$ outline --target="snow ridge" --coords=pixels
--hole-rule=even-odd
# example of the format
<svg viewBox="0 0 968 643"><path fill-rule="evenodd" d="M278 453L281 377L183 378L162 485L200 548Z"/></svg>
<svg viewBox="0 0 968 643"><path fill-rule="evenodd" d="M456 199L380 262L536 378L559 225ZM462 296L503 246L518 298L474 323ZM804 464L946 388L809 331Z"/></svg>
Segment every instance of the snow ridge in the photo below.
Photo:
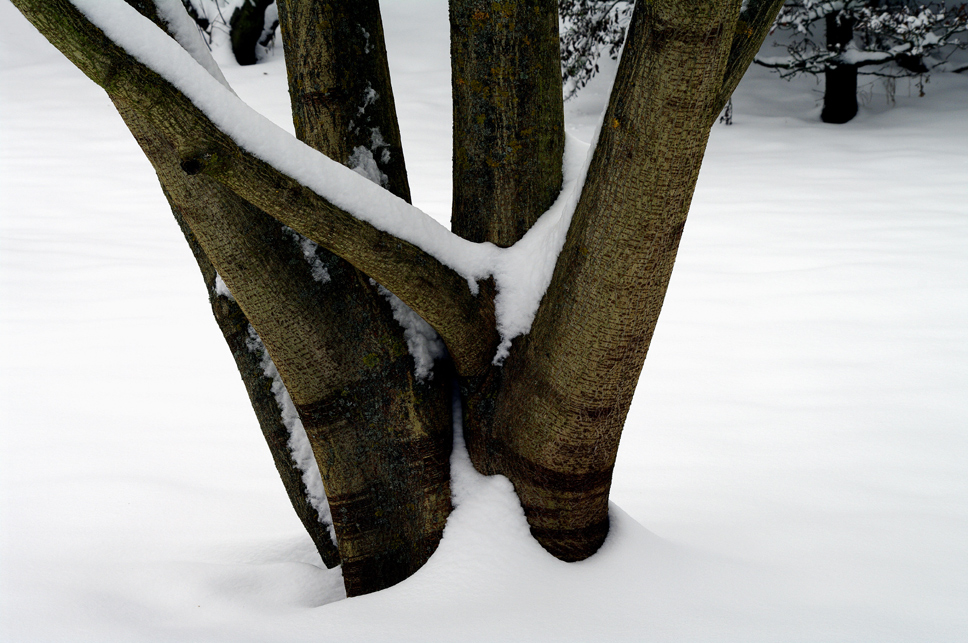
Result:
<svg viewBox="0 0 968 643"><path fill-rule="evenodd" d="M288 443L295 464L302 473L302 480L307 492L307 497L312 507L317 511L320 523L327 525L334 544L337 542L331 514L321 475L305 430L294 404L265 346L253 327L250 324L246 344L250 352L260 355L264 375L272 380L271 389L280 410L281 418L290 435Z"/></svg>

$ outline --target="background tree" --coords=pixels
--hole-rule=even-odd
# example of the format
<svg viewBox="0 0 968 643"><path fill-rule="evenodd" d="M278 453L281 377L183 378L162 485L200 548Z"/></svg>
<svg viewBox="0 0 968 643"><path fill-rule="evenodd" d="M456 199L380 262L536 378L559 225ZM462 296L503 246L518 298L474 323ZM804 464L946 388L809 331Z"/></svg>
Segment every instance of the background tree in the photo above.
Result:
<svg viewBox="0 0 968 643"><path fill-rule="evenodd" d="M151 162L206 281L215 316L234 355L289 493L325 560L341 562L348 595L378 590L412 574L436 548L450 505L448 458L451 448L452 393L458 390L468 451L479 472L504 474L513 482L536 540L561 560L581 560L598 550L608 530L608 493L619 437L664 297L711 125L747 68L779 10L779 0L658 0L636 6L604 123L572 215L531 305L507 307L513 285L503 249L520 241L561 192L564 143L557 4L548 0L496 3L455 0L450 5L454 110L454 233L443 231L410 205L377 1L286 0L278 2L297 142L249 111L227 87L180 0L14 0L14 5L109 96ZM313 463L323 484L338 550L326 538ZM302 458L308 443L314 463Z"/></svg>
<svg viewBox="0 0 968 643"><path fill-rule="evenodd" d="M211 45L213 38L219 30L228 34L235 59L241 65L255 64L273 44L276 30L279 25L278 12L275 6L275 0L182 0L186 10L195 23L206 42Z"/></svg>
<svg viewBox="0 0 968 643"><path fill-rule="evenodd" d="M624 42L634 3L626 0L558 0L561 23L561 53L562 77L566 98L571 98L599 72L598 60L606 52L613 60L617 59Z"/></svg>
<svg viewBox="0 0 968 643"><path fill-rule="evenodd" d="M822 120L829 123L845 123L852 119L858 111L857 96L858 74L892 78L915 76L922 78L943 63L954 49L966 46L953 37L968 29L968 9L965 4L949 8L937 3L925 5L906 0L848 0L844 2L830 2L826 0L791 0L782 8L773 29L790 32L791 36L783 45L788 55L784 57L756 57L756 63L778 71L783 78L805 73L824 76L825 84ZM823 44L815 32L821 24L825 35Z"/></svg>

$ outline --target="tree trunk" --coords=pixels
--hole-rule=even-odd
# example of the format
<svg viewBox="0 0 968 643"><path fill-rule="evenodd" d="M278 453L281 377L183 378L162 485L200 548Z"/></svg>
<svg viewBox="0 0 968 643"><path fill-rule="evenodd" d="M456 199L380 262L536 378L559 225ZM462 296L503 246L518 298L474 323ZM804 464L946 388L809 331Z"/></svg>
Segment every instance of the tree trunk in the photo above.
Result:
<svg viewBox="0 0 968 643"><path fill-rule="evenodd" d="M530 333L517 342L505 366L506 385L501 390L486 452L497 455L497 470L514 481L536 540L562 560L581 560L598 550L608 530L607 500L620 434L658 317L699 170L712 118L718 113L718 99L739 7L715 2L678 3L657 1L636 4L624 53L586 182L548 292L542 301Z"/></svg>
<svg viewBox="0 0 968 643"><path fill-rule="evenodd" d="M349 336L330 342L327 348L343 366L343 381L330 395L297 405L319 462L334 520L348 596L368 593L399 582L417 570L436 548L450 508L449 461L451 442L450 368L446 362L429 365L435 372L418 377L413 358L406 353L403 330L394 318L390 302L368 277L334 254L318 248L317 255L327 266L330 286L321 299L324 306L338 313L331 322L368 341L355 341ZM379 7L376 1L279 0L278 6L284 41L296 136L335 160L349 166L408 201L409 190L389 76Z"/></svg>
<svg viewBox="0 0 968 643"><path fill-rule="evenodd" d="M524 0L520 2L496 3L484 0L451 0L450 5L452 81L454 126L452 231L464 238L476 242L488 241L504 248L514 244L555 200L561 188L564 133L557 4L556 0Z"/></svg>
<svg viewBox="0 0 968 643"><path fill-rule="evenodd" d="M339 552L330 534L331 521L326 518L317 503L326 499L312 499L305 478L308 473L294 457L292 427L286 425L285 413L272 389L274 383L263 368L264 350L253 350L251 338L255 331L236 301L217 287L217 272L183 216L183 208L193 206L191 197L180 205L162 180L162 189L200 269L209 297L215 319L233 356L276 467L294 510L313 541L325 565L331 568L340 564ZM162 162L153 152L148 134L151 130L150 126L124 103L116 102L116 107L141 145L144 151L157 162ZM133 7L159 27L169 32L169 25L161 19L152 0L125 0ZM178 183L177 193L185 193L190 189L187 179L169 173L169 180Z"/></svg>
<svg viewBox="0 0 968 643"><path fill-rule="evenodd" d="M840 124L848 122L856 116L858 110L857 95L857 81L858 71L857 66L841 63L836 63L824 71L825 81L824 102L820 120L827 123ZM853 39L854 19L842 12L825 15L827 49L830 51L843 52Z"/></svg>
<svg viewBox="0 0 968 643"><path fill-rule="evenodd" d="M234 11L229 20L230 37L233 53L237 62L242 66L253 65L258 62L257 45L265 43L260 43L265 29L265 16L266 10L275 0L244 0L241 6Z"/></svg>
<svg viewBox="0 0 968 643"><path fill-rule="evenodd" d="M112 42L67 0L13 0L15 5L88 76L105 88L152 163L213 294L213 306L254 401L284 479L290 457L275 439L279 408L270 406L247 334L250 324L269 353L306 429L330 501L348 595L366 593L398 582L420 567L436 546L450 509L449 466L452 375L447 361L437 361L430 379L409 353L399 323L402 302L383 296L368 274L426 319L439 332L452 356L464 403L464 430L472 460L481 472L506 474L515 486L536 539L563 561L585 559L601 545L608 528L607 499L619 437L662 305L711 125L750 62L781 5L781 0L699 0L654 0L637 4L602 129L567 237L529 335L516 338L502 367L491 362L499 341L495 325L493 281L471 294L466 279L431 253L350 214L238 144L169 81ZM451 8L455 111L454 229L465 238L508 246L519 239L556 197L561 185L562 117L555 2L547 0L491 3L453 0ZM376 0L281 0L279 6L297 134L302 140L402 197L409 196ZM215 269L231 292L237 311L215 286ZM291 496L306 491L289 479Z"/></svg>

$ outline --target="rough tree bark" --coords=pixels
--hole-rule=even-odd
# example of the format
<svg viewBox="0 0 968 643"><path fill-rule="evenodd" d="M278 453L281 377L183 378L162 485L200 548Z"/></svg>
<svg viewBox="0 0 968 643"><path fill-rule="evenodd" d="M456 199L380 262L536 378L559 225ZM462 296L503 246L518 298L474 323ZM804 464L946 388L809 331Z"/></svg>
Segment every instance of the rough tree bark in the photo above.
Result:
<svg viewBox="0 0 968 643"><path fill-rule="evenodd" d="M12 0L42 33L109 94L150 159L213 292L215 269L231 290L239 310L216 314L235 354L239 349L238 328L252 326L259 335L299 411L322 474L334 519L347 592L352 595L387 587L414 572L434 550L449 509L450 395L455 377L463 402L465 435L474 465L482 472L506 474L514 484L535 537L549 552L564 560L580 560L597 551L608 531L607 498L622 426L656 325L712 123L747 68L782 2L777 0L655 0L637 3L618 75L571 227L530 333L515 339L503 364L492 363L498 344L491 280L473 293L463 277L424 250L358 219L239 146L170 83L112 42L67 0ZM454 232L468 239L509 246L522 237L561 190L563 132L555 0L451 0L454 113ZM405 199L409 196L376 0L287 0L279 4L297 135L304 141ZM437 362L432 379L420 377L393 312L401 310L371 283L371 277L431 323L445 343L454 365ZM259 371L237 355L248 388L259 391ZM321 261L329 280L313 274ZM290 456L276 447L277 462Z"/></svg>

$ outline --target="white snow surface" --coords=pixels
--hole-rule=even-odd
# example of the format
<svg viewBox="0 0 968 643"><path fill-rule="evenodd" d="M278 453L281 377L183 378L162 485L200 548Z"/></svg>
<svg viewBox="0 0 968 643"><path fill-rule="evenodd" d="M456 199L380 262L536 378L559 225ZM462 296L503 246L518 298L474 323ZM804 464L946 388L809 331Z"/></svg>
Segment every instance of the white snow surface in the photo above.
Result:
<svg viewBox="0 0 968 643"><path fill-rule="evenodd" d="M390 304L393 316L404 330L404 337L408 347L409 354L413 357L415 364L415 376L420 380L424 380L431 376L435 361L447 356L446 348L442 340L436 332L428 323L401 300L388 290L378 285L379 293L386 298Z"/></svg>
<svg viewBox="0 0 968 643"><path fill-rule="evenodd" d="M808 79L787 83L754 68L734 95L734 126L714 128L668 295L630 413L615 470L611 533L601 553L580 564L556 562L532 540L507 480L475 475L458 448L454 455L455 509L438 552L416 576L379 594L344 601L338 570L324 570L285 497L230 355L212 319L203 283L148 164L102 92L32 31L9 3L0 3L6 31L0 43L0 329L7 340L0 380L0 640L6 641L465 641L963 641L968 630L968 222L968 78L935 74L923 99L899 80L893 108L874 84L857 119L844 126L821 125L818 88ZM383 17L414 203L439 220L446 220L450 202L450 95L446 4L440 0L383 1ZM266 64L238 69L223 49L213 52L237 93L263 114L291 132L281 46ZM603 80L567 104L570 134L590 141L603 101Z"/></svg>

